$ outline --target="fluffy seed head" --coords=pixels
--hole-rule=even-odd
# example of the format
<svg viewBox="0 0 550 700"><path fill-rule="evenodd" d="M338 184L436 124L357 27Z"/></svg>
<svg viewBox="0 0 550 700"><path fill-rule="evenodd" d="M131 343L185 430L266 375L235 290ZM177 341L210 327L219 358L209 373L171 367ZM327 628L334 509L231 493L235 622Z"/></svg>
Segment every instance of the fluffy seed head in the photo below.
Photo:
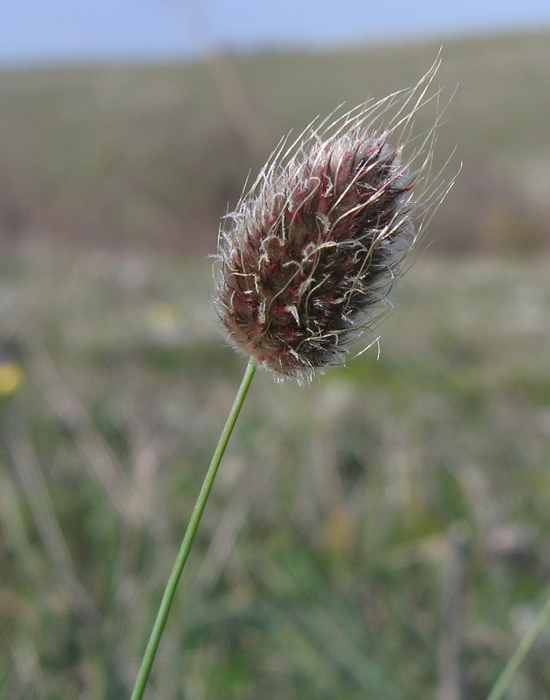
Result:
<svg viewBox="0 0 550 700"><path fill-rule="evenodd" d="M309 382L315 371L344 360L354 341L371 332L388 305L390 290L402 270L402 263L422 231L422 221L415 227L414 214L421 203L425 213L430 208L412 191L421 188L426 196L425 175L430 166L437 118L433 127L419 137L413 137L412 129L419 111L431 103L437 104L438 93L427 95L438 65L434 65L415 88L391 96L375 104L367 103L332 121L310 126L288 150L283 142L220 230L215 268L216 310L231 344L277 375ZM427 194L427 200L439 201L442 196L437 187ZM405 146L413 151L404 156Z"/></svg>

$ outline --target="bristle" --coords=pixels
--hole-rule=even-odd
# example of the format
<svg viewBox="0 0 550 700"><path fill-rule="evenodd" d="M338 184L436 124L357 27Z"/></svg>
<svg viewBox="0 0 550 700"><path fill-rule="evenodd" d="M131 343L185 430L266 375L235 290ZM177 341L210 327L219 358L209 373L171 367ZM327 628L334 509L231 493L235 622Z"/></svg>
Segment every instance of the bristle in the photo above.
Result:
<svg viewBox="0 0 550 700"><path fill-rule="evenodd" d="M317 370L343 361L354 343L373 329L389 300L389 294L402 269L403 261L418 240L423 225L414 226L414 213L422 203L417 189L427 192L423 176L429 169L438 117L429 132L415 139L411 133L418 111L437 102L438 93L427 95L437 68L436 64L413 90L396 93L375 104L366 103L336 119L311 126L286 153L284 140L220 231L215 270L217 312L231 345L254 358L257 364L274 372L278 378L292 377L301 382L309 381ZM404 161L404 151L409 145L412 151Z"/></svg>

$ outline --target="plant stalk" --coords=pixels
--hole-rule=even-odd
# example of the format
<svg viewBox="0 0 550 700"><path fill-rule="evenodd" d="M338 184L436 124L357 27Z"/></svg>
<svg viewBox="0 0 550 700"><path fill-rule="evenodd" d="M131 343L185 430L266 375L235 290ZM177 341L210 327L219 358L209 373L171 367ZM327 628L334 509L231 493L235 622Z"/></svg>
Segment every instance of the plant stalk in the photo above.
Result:
<svg viewBox="0 0 550 700"><path fill-rule="evenodd" d="M256 366L251 358L248 364L230 412L222 432L199 494L179 551L165 589L161 603L152 629L131 696L131 700L141 700L166 622L179 580L190 550L203 512L220 463L255 372Z"/></svg>
<svg viewBox="0 0 550 700"><path fill-rule="evenodd" d="M550 595L537 616L533 625L523 638L501 673L489 695L487 700L500 700L508 688L513 677L525 659L528 653L543 630L550 620Z"/></svg>

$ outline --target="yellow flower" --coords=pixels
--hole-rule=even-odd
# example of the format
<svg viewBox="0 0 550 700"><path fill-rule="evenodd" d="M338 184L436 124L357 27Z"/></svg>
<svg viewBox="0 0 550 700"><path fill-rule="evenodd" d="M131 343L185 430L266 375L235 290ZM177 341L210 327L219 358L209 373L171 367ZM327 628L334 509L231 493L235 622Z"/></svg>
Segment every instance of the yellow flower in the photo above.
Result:
<svg viewBox="0 0 550 700"><path fill-rule="evenodd" d="M23 368L18 362L12 360L0 362L0 396L7 396L17 391L23 383L25 379L25 374Z"/></svg>

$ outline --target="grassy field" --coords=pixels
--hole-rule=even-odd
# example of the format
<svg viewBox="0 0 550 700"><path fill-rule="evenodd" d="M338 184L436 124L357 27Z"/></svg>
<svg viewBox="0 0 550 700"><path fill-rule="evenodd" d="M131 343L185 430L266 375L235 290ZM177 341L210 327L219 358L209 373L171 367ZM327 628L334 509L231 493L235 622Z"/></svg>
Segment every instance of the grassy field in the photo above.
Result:
<svg viewBox="0 0 550 700"><path fill-rule="evenodd" d="M157 659L147 697L156 700L272 700L464 698L482 700L545 599L550 565L550 285L547 260L476 259L419 261L402 282L396 310L382 325L380 358L375 348L301 389L290 382L278 387L266 373L257 374L222 466ZM0 367L0 519L0 697L12 700L116 700L128 697L155 610L203 476L245 365L217 336L209 305L209 263L100 253L71 257L40 251L1 260L0 313L3 340ZM550 634L544 634L514 681L508 700L544 700L550 696Z"/></svg>
<svg viewBox="0 0 550 700"><path fill-rule="evenodd" d="M218 55L202 62L167 65L120 65L26 68L0 71L0 242L16 247L49 238L90 248L99 245L113 249L165 249L208 252L213 249L219 217L235 204L248 172L257 172L283 134L300 132L314 117L327 115L344 102L351 107L414 85L434 62L442 45L442 64L435 83L444 87L441 105L457 90L441 127L435 156L437 168L457 149L450 173L464 160L464 175L433 225L437 247L500 250L542 243L547 247L550 239L550 213L547 194L550 187L550 138L546 116L550 90L550 33L537 32L364 47L327 52L270 52L241 56ZM434 123L420 121L417 133Z"/></svg>

